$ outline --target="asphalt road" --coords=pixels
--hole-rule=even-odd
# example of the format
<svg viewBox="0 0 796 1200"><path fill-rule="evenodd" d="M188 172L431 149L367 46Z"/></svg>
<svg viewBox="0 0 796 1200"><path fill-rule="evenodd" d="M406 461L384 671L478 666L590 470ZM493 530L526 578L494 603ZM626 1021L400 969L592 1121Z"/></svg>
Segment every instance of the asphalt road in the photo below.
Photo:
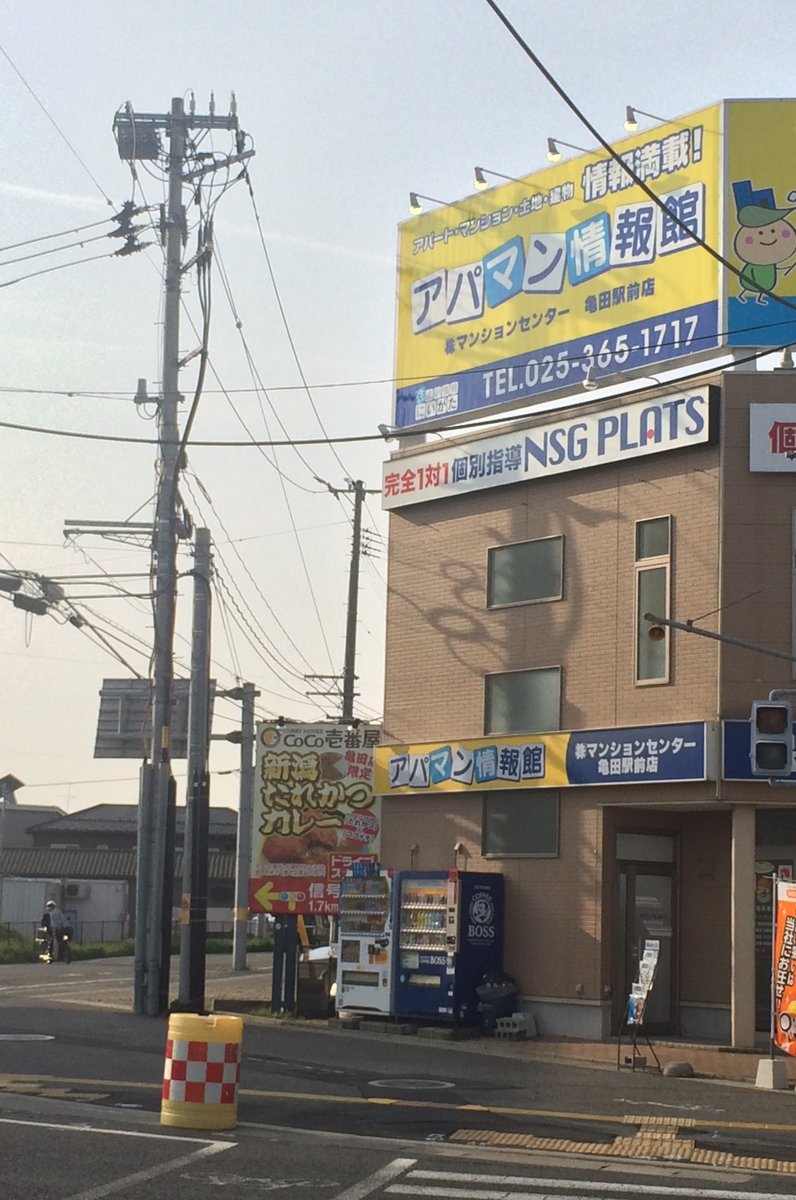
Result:
<svg viewBox="0 0 796 1200"><path fill-rule="evenodd" d="M3 1200L25 1197L97 1197L114 1192L89 1190L84 1164L90 1162L94 1189L113 1187L152 1167L133 1192L139 1199L163 1194L161 1180L168 1173L170 1194L200 1197L226 1187L231 1195L315 1195L360 1200L366 1195L461 1197L465 1200L524 1200L532 1194L533 1170L527 1184L477 1182L471 1163L486 1161L492 1174L507 1175L500 1164L507 1150L467 1143L516 1135L518 1161L529 1163L523 1147L532 1148L538 1177L540 1156L554 1156L553 1173L563 1170L555 1155L566 1152L567 1174L585 1195L595 1195L584 1183L620 1182L632 1159L650 1158L654 1152L637 1140L650 1120L678 1146L685 1143L709 1156L709 1167L697 1167L694 1159L643 1169L655 1178L710 1182L765 1194L796 1194L796 1177L782 1172L796 1156L796 1095L765 1092L745 1086L539 1061L480 1043L437 1043L268 1020L246 1020L237 1130L232 1134L192 1142L158 1124L167 1021L133 1016L129 1010L131 964L124 959L53 968L33 964L0 968L0 1191ZM468 1179L449 1181L411 1174L434 1166L402 1168L395 1180L361 1192L362 1182L397 1157L422 1160L444 1152L471 1165L452 1171ZM209 960L209 990L228 991L236 982L227 960ZM728 1171L718 1152L779 1164L778 1173L765 1175L744 1165ZM54 1153L76 1172L74 1181L59 1169L55 1180L47 1172ZM607 1168L604 1160L625 1140L628 1149ZM37 1154L36 1144L43 1136L48 1155ZM612 1187L610 1196L639 1195ZM55 1126L42 1133L42 1119Z"/></svg>

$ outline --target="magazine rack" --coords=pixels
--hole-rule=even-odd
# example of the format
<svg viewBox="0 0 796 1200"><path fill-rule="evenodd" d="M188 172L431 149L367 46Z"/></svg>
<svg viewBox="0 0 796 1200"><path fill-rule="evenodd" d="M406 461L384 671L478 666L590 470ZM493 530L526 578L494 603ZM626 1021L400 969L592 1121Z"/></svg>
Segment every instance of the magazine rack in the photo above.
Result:
<svg viewBox="0 0 796 1200"><path fill-rule="evenodd" d="M646 1059L638 1053L639 1038L643 1037L645 1043L655 1061L658 1071L662 1074L662 1069L660 1061L644 1026L646 1004L654 985L660 950L660 943L656 940L647 940L645 944L637 980L633 985L625 1008L617 1039L617 1069L628 1068L633 1071L646 1068ZM631 1050L630 1056L623 1061L622 1056L623 1041ZM631 1036L627 1039L626 1034L627 1029L632 1031Z"/></svg>

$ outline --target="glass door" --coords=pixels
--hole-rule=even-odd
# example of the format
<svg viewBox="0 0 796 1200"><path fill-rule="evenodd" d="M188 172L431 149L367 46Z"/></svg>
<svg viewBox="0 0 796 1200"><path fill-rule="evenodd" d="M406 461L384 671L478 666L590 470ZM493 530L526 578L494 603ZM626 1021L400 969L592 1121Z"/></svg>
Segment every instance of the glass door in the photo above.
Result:
<svg viewBox="0 0 796 1200"><path fill-rule="evenodd" d="M654 983L646 1001L644 1027L648 1032L659 1034L675 1031L675 972L677 959L675 941L675 876L673 864L633 863L619 861L618 866L618 906L617 953L615 961L614 1018L615 1027L619 1028L633 984L639 979L639 966L648 942L658 942L658 959Z"/></svg>

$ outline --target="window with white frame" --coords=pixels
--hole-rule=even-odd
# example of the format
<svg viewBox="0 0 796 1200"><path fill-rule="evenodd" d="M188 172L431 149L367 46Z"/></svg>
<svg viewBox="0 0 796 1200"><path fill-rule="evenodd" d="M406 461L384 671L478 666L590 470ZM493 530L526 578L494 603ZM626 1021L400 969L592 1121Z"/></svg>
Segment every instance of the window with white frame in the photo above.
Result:
<svg viewBox="0 0 796 1200"><path fill-rule="evenodd" d="M485 675L485 734L510 734L560 729L561 668L551 667L490 674Z"/></svg>
<svg viewBox="0 0 796 1200"><path fill-rule="evenodd" d="M514 856L556 857L559 852L559 791L540 788L536 789L485 792L483 799L482 851L485 856L503 857Z"/></svg>
<svg viewBox="0 0 796 1200"><path fill-rule="evenodd" d="M487 587L487 606L491 608L504 606L557 600L563 596L563 536L553 536L491 548L488 552Z"/></svg>
<svg viewBox="0 0 796 1200"><path fill-rule="evenodd" d="M668 683L670 678L670 636L668 628L661 627L662 637L650 637L650 624L645 618L644 613L666 618L670 615L671 559L671 517L665 516L637 522L635 528L635 597L636 635L635 678L636 684Z"/></svg>

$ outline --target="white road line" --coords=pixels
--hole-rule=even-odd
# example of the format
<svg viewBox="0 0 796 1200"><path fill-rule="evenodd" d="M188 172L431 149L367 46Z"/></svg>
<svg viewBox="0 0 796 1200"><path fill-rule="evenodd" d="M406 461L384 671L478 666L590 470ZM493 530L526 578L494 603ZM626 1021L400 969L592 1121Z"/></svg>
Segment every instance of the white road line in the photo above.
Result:
<svg viewBox="0 0 796 1200"><path fill-rule="evenodd" d="M103 1197L126 1191L132 1186L136 1186L185 1167L195 1164L197 1160L226 1150L235 1143L211 1143L189 1154L162 1164L157 1165L115 1181L70 1196L65 1200L99 1200Z"/></svg>
<svg viewBox="0 0 796 1200"><path fill-rule="evenodd" d="M392 1179L405 1172L415 1164L416 1159L402 1158L396 1158L379 1170L333 1197L332 1200L362 1200ZM84 1200L84 1198L70 1198L70 1200Z"/></svg>
<svg viewBox="0 0 796 1200"><path fill-rule="evenodd" d="M608 1181L594 1182L575 1179L547 1179L524 1176L494 1175L424 1170L419 1169L407 1172L406 1180L430 1181L437 1180L441 1184L461 1183L494 1185L496 1190L459 1189L441 1186L415 1187L410 1184L395 1184L385 1189L392 1194L443 1197L454 1200L539 1200L540 1191L527 1192L505 1191L507 1187L530 1186L541 1191L542 1196L557 1191L574 1191L588 1196L592 1200L597 1192L601 1197L612 1194L637 1198L642 1190L637 1183L628 1184ZM643 1194L665 1197L686 1197L690 1200L761 1200L765 1194L758 1191L722 1190L673 1186L655 1186L644 1183ZM572 1195L566 1200L577 1200Z"/></svg>
<svg viewBox="0 0 796 1200"><path fill-rule="evenodd" d="M61 990L65 987L82 987L93 991L99 986L104 987L132 987L132 981L119 976L107 977L101 980L94 980L83 978L72 978L65 976L51 982L30 982L0 987L0 993L10 995L33 991L46 993Z"/></svg>
<svg viewBox="0 0 796 1200"><path fill-rule="evenodd" d="M103 1134L120 1137L140 1138L150 1140L163 1140L183 1142L192 1142L204 1145L210 1144L226 1148L238 1144L234 1141L228 1141L216 1142L207 1137L194 1137L175 1134L169 1135L144 1131L125 1130L91 1126L78 1123L64 1123L44 1122L38 1120L0 1117L0 1124L19 1125L36 1128L43 1128L55 1130L62 1130L75 1133L86 1133Z"/></svg>
<svg viewBox="0 0 796 1200"><path fill-rule="evenodd" d="M420 1196L444 1196L458 1200L554 1200L549 1191L522 1192L465 1190L449 1189L418 1189L414 1191L406 1189L409 1194ZM591 1200L591 1196L587 1196L582 1193L567 1193L566 1200ZM397 1187L386 1189L391 1192L403 1190Z"/></svg>

